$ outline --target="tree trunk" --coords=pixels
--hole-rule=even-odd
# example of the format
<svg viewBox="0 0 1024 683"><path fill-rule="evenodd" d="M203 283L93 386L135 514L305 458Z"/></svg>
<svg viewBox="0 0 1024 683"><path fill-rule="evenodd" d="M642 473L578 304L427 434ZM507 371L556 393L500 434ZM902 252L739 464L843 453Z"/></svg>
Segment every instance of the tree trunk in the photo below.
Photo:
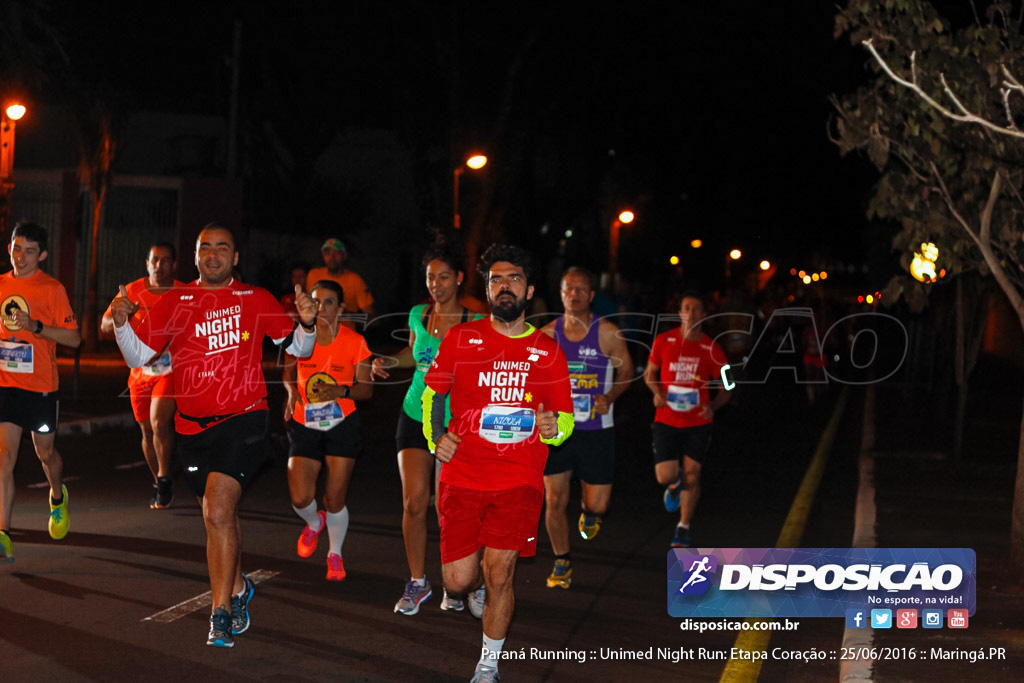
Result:
<svg viewBox="0 0 1024 683"><path fill-rule="evenodd" d="M106 187L103 187L98 194L93 196L93 206L92 227L90 237L90 256L87 286L87 300L86 309L83 315L82 324L83 349L87 352L94 353L98 351L98 311L97 306L98 274L98 240L106 191Z"/></svg>
<svg viewBox="0 0 1024 683"><path fill-rule="evenodd" d="M1022 414L1015 485L1015 489L1012 515L1010 546L1010 556L1011 570L1018 585L1024 585L1024 414Z"/></svg>

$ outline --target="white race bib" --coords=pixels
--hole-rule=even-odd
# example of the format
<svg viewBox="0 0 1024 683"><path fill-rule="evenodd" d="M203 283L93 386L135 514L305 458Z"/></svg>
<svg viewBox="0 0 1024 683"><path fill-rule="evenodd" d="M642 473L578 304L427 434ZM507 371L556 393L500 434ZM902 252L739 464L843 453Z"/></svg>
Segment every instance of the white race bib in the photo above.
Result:
<svg viewBox="0 0 1024 683"><path fill-rule="evenodd" d="M344 415L337 401L329 401L327 402L309 403L305 404L304 409L305 426L311 429L323 431L327 431L333 428L339 424L344 420Z"/></svg>
<svg viewBox="0 0 1024 683"><path fill-rule="evenodd" d="M592 396L588 394L572 394L574 413L574 419L576 423L589 421L592 416Z"/></svg>
<svg viewBox="0 0 1024 683"><path fill-rule="evenodd" d="M142 374L148 376L160 376L170 373L172 369L171 362L171 357L169 351L164 351L149 364L142 366Z"/></svg>
<svg viewBox="0 0 1024 683"><path fill-rule="evenodd" d="M482 411L479 432L480 437L489 442L497 444L515 444L526 440L533 434L535 423L535 412L531 409L506 406L487 406Z"/></svg>
<svg viewBox="0 0 1024 683"><path fill-rule="evenodd" d="M0 364L7 372L22 373L32 373L34 366L33 346L29 342L7 341L0 341Z"/></svg>
<svg viewBox="0 0 1024 683"><path fill-rule="evenodd" d="M670 385L668 388L667 401L669 407L673 410L683 412L688 411L696 407L699 401L699 393L698 389Z"/></svg>

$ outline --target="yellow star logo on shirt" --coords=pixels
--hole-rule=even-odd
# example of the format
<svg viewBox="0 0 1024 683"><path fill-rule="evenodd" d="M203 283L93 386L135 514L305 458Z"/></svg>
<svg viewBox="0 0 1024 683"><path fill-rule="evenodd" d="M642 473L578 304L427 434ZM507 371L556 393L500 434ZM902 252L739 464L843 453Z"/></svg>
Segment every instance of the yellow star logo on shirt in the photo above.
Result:
<svg viewBox="0 0 1024 683"><path fill-rule="evenodd" d="M532 392L527 392L525 395L525 400L528 404L533 402Z"/></svg>
<svg viewBox="0 0 1024 683"><path fill-rule="evenodd" d="M247 331L243 331L241 337L243 341L248 341L250 337L250 333Z"/></svg>

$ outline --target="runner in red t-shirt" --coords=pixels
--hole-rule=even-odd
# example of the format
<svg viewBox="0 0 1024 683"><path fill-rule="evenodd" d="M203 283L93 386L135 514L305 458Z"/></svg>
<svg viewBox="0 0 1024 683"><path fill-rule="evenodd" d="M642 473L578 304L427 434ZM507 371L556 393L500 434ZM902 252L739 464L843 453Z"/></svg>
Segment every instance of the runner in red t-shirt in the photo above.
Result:
<svg viewBox="0 0 1024 683"><path fill-rule="evenodd" d="M680 304L681 327L660 334L655 338L644 374L645 383L652 392L656 413L652 431L656 477L660 485L665 486L664 503L668 512L679 510L680 518L671 547L690 547L690 522L700 494L701 467L710 442L713 413L730 401L731 395L720 388L712 400L708 387L720 377L726 358L722 348L701 330L705 312L702 300L695 292L684 292Z"/></svg>
<svg viewBox="0 0 1024 683"><path fill-rule="evenodd" d="M173 475L171 464L173 453L173 421L175 412L174 387L170 353L164 350L155 359L139 368L131 368L128 385L133 414L141 429L143 454L154 480L150 509L165 509L173 502ZM174 278L176 267L176 249L171 243L158 243L150 248L146 261L148 275L127 285L128 298L139 303L139 310L132 316L131 324L136 327L160 298L173 287L185 286ZM114 330L113 311L108 307L101 320L101 332L111 335Z"/></svg>
<svg viewBox="0 0 1024 683"><path fill-rule="evenodd" d="M211 625L207 645L232 648L233 636L249 628L248 603L254 592L253 582L241 573L241 531L237 508L245 486L264 461L268 409L266 386L261 367L263 336L267 336L297 358L309 356L315 340L316 303L295 287L299 322L294 322L267 290L235 281L231 275L239 260L232 232L212 223L198 235L195 260L200 279L161 298L135 329L125 324L138 308L123 287L111 306L117 340L128 365L138 368L167 346L172 356L178 412L175 423L181 461L188 483L201 501L207 533L207 557L212 596Z"/></svg>
<svg viewBox="0 0 1024 683"><path fill-rule="evenodd" d="M436 498L441 530L442 571L446 588L453 593L474 591L469 597L470 612L483 619L483 649L474 680L494 680L514 605L513 578L518 556L534 556L539 518L543 502L543 472L549 445L559 445L572 435L574 421L567 362L557 342L525 321L525 308L535 289L529 282L531 267L529 255L517 246L493 245L482 255L479 270L486 279L491 318L456 325L444 337L425 380L426 388L422 396L424 433L437 458L444 463ZM445 426L444 396L448 396L452 420Z"/></svg>
<svg viewBox="0 0 1024 683"><path fill-rule="evenodd" d="M56 344L78 347L82 339L63 285L38 267L48 256L48 236L45 229L33 223L18 223L13 229L8 247L13 271L0 276L0 421L0 561L14 562L14 555L9 533L15 492L14 471L23 432L28 429L50 488L49 534L55 541L64 538L69 528L67 487L63 484L63 462L55 446L58 414Z"/></svg>

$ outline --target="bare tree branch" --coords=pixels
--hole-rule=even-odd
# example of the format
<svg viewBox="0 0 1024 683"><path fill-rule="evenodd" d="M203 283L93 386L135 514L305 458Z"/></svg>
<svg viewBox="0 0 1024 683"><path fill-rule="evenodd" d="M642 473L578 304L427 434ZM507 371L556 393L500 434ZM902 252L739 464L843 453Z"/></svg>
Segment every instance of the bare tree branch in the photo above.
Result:
<svg viewBox="0 0 1024 683"><path fill-rule="evenodd" d="M994 175L988 199L982 214L982 225L980 233L976 232L959 212L934 162L929 162L932 172L940 188L940 193L953 217L976 245L991 273L1006 295L1011 305L1020 319L1024 321L1024 300L995 253L991 239L991 220L993 208L1002 188L1002 174L998 170Z"/></svg>
<svg viewBox="0 0 1024 683"><path fill-rule="evenodd" d="M940 79L943 84L945 93L962 113L957 113L936 100L923 90L917 82L916 76L915 57L916 53L912 53L911 58L912 80L908 80L896 74L875 48L870 38L862 42L885 73L897 83L907 88L916 94L929 105L948 118L960 122L976 124L995 132L1017 138L1024 139L1024 133L1011 124L1012 127L1000 126L982 117L970 112L948 86L945 81L944 74L940 74Z"/></svg>

